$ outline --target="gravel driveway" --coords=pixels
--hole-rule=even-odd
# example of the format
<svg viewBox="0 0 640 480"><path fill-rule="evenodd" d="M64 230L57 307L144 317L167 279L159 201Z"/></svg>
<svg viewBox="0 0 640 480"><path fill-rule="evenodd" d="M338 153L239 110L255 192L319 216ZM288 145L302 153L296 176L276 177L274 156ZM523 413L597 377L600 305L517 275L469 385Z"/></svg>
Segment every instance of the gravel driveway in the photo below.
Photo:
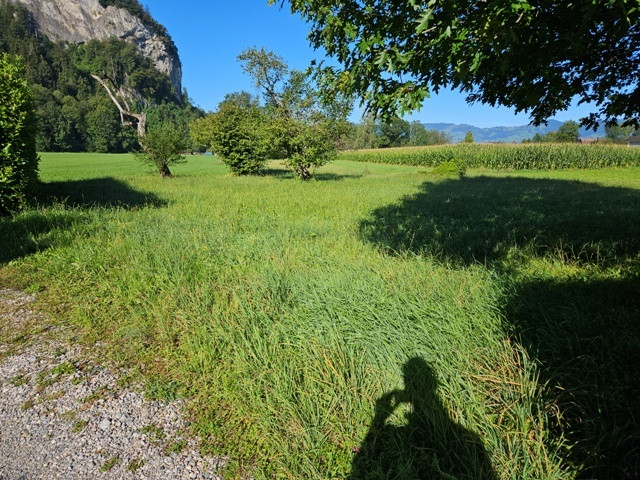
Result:
<svg viewBox="0 0 640 480"><path fill-rule="evenodd" d="M93 361L76 346L70 346L58 340L48 332L46 319L30 310L29 305L36 300L33 296L9 289L0 289L0 480L101 479L220 479L224 459L200 456L196 440L185 435L188 424L182 414L183 406L179 401L167 403L148 400L134 388L118 387L118 377L114 371ZM20 335L24 328L36 325L41 334Z"/></svg>

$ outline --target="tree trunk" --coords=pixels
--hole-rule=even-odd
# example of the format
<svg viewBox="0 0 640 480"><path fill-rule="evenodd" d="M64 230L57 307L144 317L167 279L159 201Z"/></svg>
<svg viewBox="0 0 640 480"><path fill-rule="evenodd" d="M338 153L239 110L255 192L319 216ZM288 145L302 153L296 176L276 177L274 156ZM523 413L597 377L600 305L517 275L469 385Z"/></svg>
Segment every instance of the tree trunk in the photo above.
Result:
<svg viewBox="0 0 640 480"><path fill-rule="evenodd" d="M302 180L306 181L310 179L311 177L311 173L308 165L301 165L299 169L299 175Z"/></svg>
<svg viewBox="0 0 640 480"><path fill-rule="evenodd" d="M123 102L127 108L125 109L112 91L107 82L96 75L91 74L92 78L93 78L102 85L117 108L120 114L121 122L122 125L129 125L131 124L125 121L125 117L133 118L136 121L138 137L141 139L146 136L146 113L144 112L137 114L130 111L129 106L125 99L123 97ZM140 140L139 141L140 146L144 149L144 146Z"/></svg>
<svg viewBox="0 0 640 480"><path fill-rule="evenodd" d="M167 164L166 163L162 163L159 167L159 171L160 175L164 178L172 177L172 174Z"/></svg>

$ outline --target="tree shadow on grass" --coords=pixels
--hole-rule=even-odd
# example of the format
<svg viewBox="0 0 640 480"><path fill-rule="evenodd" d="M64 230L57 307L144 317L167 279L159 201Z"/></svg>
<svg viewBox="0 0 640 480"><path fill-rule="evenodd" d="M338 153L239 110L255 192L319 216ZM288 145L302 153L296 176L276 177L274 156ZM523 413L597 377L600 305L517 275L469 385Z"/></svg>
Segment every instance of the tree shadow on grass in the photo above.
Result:
<svg viewBox="0 0 640 480"><path fill-rule="evenodd" d="M581 471L579 478L590 479L621 479L636 480L640 478L640 278L630 277L611 280L569 280L565 281L533 280L518 283L507 299L503 311L511 333L542 366L542 380L549 382L551 399L559 408L563 418L553 418L553 435L563 435L573 447L566 452L568 461Z"/></svg>
<svg viewBox="0 0 640 480"><path fill-rule="evenodd" d="M0 267L9 262L49 248L52 242L52 233L61 230L68 230L82 220L79 212L67 211L45 213L38 211L28 211L13 217L0 218Z"/></svg>
<svg viewBox="0 0 640 480"><path fill-rule="evenodd" d="M132 188L126 183L111 177L102 178L40 183L37 198L38 203L42 205L50 205L54 203L63 203L71 207L85 208L90 207L97 207L133 209L145 207L164 207L169 203L153 193L140 191Z"/></svg>
<svg viewBox="0 0 640 480"><path fill-rule="evenodd" d="M640 252L640 192L636 190L572 181L537 179L476 177L423 184L421 192L392 205L380 208L360 224L361 237L392 253L411 252L433 254L457 263L491 263L505 258L513 247L527 249L529 254L540 256L559 254L566 258L590 262L621 261Z"/></svg>
<svg viewBox="0 0 640 480"><path fill-rule="evenodd" d="M283 168L265 168L259 171L259 176L266 176L285 179L290 178L294 178L294 173L290 170Z"/></svg>
<svg viewBox="0 0 640 480"><path fill-rule="evenodd" d="M349 179L355 179L362 178L364 174L339 174L327 172L322 173L318 173L314 174L314 178L319 181L341 181Z"/></svg>
<svg viewBox="0 0 640 480"><path fill-rule="evenodd" d="M387 479L406 480L440 478L450 478L474 480L498 480L486 451L479 437L450 418L437 393L437 380L432 368L421 358L415 357L408 360L403 367L405 389L388 392L377 401L374 418L363 442L353 461L349 480L378 480ZM395 411L404 404L409 407L403 426L390 423Z"/></svg>
<svg viewBox="0 0 640 480"><path fill-rule="evenodd" d="M458 266L482 262L509 280L506 296L501 307L509 333L540 363L542 380L563 416L552 421L552 434L565 437L570 448L565 452L567 461L580 471L580 478L640 479L640 278L640 191L564 180L480 177L425 183L419 193L392 205L377 209L360 226L361 236L391 254L407 252L432 254ZM575 277L546 277L531 271L517 274L518 262L533 257L546 257L578 266ZM605 275L592 273L607 270Z"/></svg>
<svg viewBox="0 0 640 480"><path fill-rule="evenodd" d="M130 210L146 207L164 207L168 203L152 193L138 191L121 181L111 178L40 183L36 201L42 208L23 212L12 218L0 218L0 266L11 261L49 248L54 240L55 232L69 230L75 225L89 221L89 217L84 212L93 208L120 208ZM55 209L46 208L60 203L69 208Z"/></svg>
<svg viewBox="0 0 640 480"><path fill-rule="evenodd" d="M339 181L349 179L361 178L364 174L338 174L330 172L317 172L312 175L312 180L323 181ZM268 168L261 170L260 174L264 176L269 176L282 179L292 179L298 177L290 169Z"/></svg>

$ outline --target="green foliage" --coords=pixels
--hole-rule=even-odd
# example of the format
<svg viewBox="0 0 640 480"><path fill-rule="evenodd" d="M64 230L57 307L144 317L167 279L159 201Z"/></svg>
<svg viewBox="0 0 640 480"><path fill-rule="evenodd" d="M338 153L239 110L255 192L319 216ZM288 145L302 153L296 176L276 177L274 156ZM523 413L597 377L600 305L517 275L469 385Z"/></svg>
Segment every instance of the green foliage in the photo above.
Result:
<svg viewBox="0 0 640 480"><path fill-rule="evenodd" d="M5 54L0 54L0 216L8 215L25 206L29 197L33 194L38 175L38 156L36 152L36 120L32 104L32 100L25 77L24 67L21 59Z"/></svg>
<svg viewBox="0 0 640 480"><path fill-rule="evenodd" d="M452 158L444 162L435 167L430 173L435 176L454 177L461 177L465 175L467 167L465 163L461 160Z"/></svg>
<svg viewBox="0 0 640 480"><path fill-rule="evenodd" d="M385 121L378 121L377 126L378 146L382 148L395 147L407 145L410 141L411 129L409 122L398 117L394 117Z"/></svg>
<svg viewBox="0 0 640 480"><path fill-rule="evenodd" d="M577 122L573 121L566 121L559 127L557 131L547 133L543 135L536 133L531 140L523 143L574 143L578 142L579 136L579 126Z"/></svg>
<svg viewBox="0 0 640 480"><path fill-rule="evenodd" d="M378 148L380 142L377 133L377 127L375 119L369 116L363 116L359 124L353 129L351 141L348 148L355 149L363 149Z"/></svg>
<svg viewBox="0 0 640 480"><path fill-rule="evenodd" d="M474 143L474 137L472 131L468 131L465 136L463 140L463 143Z"/></svg>
<svg viewBox="0 0 640 480"><path fill-rule="evenodd" d="M563 123L555 133L553 137L554 141L561 143L577 143L579 136L579 126L577 122L573 121L568 121Z"/></svg>
<svg viewBox="0 0 640 480"><path fill-rule="evenodd" d="M380 150L366 150L342 152L339 157L346 160L403 165L434 167L452 158L460 159L470 168L480 168L526 170L534 169L549 170L576 168L595 168L633 166L640 166L640 149L633 149L621 146L566 144L506 144L502 145L459 144L447 146L437 146L418 148L404 148Z"/></svg>
<svg viewBox="0 0 640 480"><path fill-rule="evenodd" d="M162 177L168 177L172 175L169 166L174 164L186 162L186 158L181 153L189 147L189 132L185 125L166 119L149 126L145 137L140 138L143 148L142 152L138 153L137 156L140 160L155 167Z"/></svg>
<svg viewBox="0 0 640 480"><path fill-rule="evenodd" d="M238 58L245 72L252 76L254 83L262 92L266 105L260 106L259 101L246 92L235 93L227 96L214 113L194 122L191 127L193 141L207 145L229 166L234 173L243 174L256 173L262 169L267 159L286 159L285 163L302 179L310 179L313 169L334 159L337 151L336 144L349 128L346 118L349 109L346 101L327 101L321 97L308 76L302 72L290 71L282 58L264 49L251 48L244 51Z"/></svg>
<svg viewBox="0 0 640 480"><path fill-rule="evenodd" d="M314 47L324 49L340 63L342 68L328 67L333 73L336 88L364 99L374 113L388 116L420 107L430 93L444 87L472 92L467 99L493 105L503 105L529 112L534 123L538 124L567 108L575 96L582 103L592 104L593 113L584 122L592 126L600 119L630 118L638 125L640 106L637 53L640 49L640 11L636 0L567 2L546 3L532 0L505 2L474 2L454 0L441 4L434 1L380 0L288 0L292 10L311 24L310 41ZM271 4L284 2L269 0Z"/></svg>
<svg viewBox="0 0 640 480"><path fill-rule="evenodd" d="M312 175L312 169L317 168L337 158L337 151L334 143L335 137L335 132L329 120L319 117L316 122L304 122L294 119L287 119L280 127L285 127L290 136L286 146L288 157L285 163L303 180L308 180Z"/></svg>
<svg viewBox="0 0 640 480"><path fill-rule="evenodd" d="M87 113L85 117L86 130L88 135L88 150L94 152L105 153L122 151L120 141L121 125L118 116L117 109L109 99L104 97L97 97L89 103L92 107Z"/></svg>
<svg viewBox="0 0 640 480"><path fill-rule="evenodd" d="M266 129L266 119L264 113L259 107L256 101L246 92L227 95L215 112L195 121L191 125L192 139L211 148L234 173L241 175L258 173L263 167L266 161L269 150L274 148L270 145Z"/></svg>
<svg viewBox="0 0 640 480"><path fill-rule="evenodd" d="M255 85L262 90L266 105L263 110L265 120L262 128L272 146L269 153L270 158L287 158L287 163L301 179L306 180L311 177L313 168L323 165L335 157L337 149L336 145L349 127L346 118L351 108L349 99L339 96L322 96L318 84L322 85L328 79L317 76L316 83L305 73L289 69L284 60L274 53L263 49L251 48L242 52L238 59L242 64L243 70L253 77Z"/></svg>
<svg viewBox="0 0 640 480"><path fill-rule="evenodd" d="M364 116L359 124L351 130L349 139L342 149L387 148L391 147L437 145L451 143L451 139L446 133L435 130L427 130L422 123L418 121L408 122L397 117L385 121L380 119L376 120L368 116Z"/></svg>
<svg viewBox="0 0 640 480"><path fill-rule="evenodd" d="M260 48L253 47L245 50L237 57L242 66L243 71L251 77L256 87L263 92L266 101L273 106L278 107L283 107L283 102L280 90L282 81L284 82L289 72L288 66L283 58L270 51L267 51L264 47Z"/></svg>
<svg viewBox="0 0 640 480"><path fill-rule="evenodd" d="M410 126L410 136L409 145L414 146L438 145L451 143L451 138L444 132L436 130L427 130L423 124L418 121L413 121Z"/></svg>
<svg viewBox="0 0 640 480"><path fill-rule="evenodd" d="M613 140L626 140L628 137L636 134L636 129L631 125L625 126L624 122L621 124L609 125L605 125L605 132L606 138Z"/></svg>

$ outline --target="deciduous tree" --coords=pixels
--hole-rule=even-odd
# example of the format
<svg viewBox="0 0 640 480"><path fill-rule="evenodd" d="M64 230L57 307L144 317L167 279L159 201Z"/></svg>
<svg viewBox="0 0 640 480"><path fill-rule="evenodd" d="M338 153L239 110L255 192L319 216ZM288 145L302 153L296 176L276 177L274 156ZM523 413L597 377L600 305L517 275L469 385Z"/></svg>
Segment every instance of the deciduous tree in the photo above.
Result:
<svg viewBox="0 0 640 480"><path fill-rule="evenodd" d="M169 166L175 164L185 162L186 160L182 153L189 145L189 134L185 126L168 120L164 120L155 124L150 124L145 136L140 138L140 142L143 147L143 151L136 154L139 159L155 167L160 175L164 178L172 176Z"/></svg>
<svg viewBox="0 0 640 480"><path fill-rule="evenodd" d="M238 92L227 95L215 112L195 121L191 125L191 134L194 142L205 145L218 155L233 172L240 175L257 173L262 169L273 146L267 137L266 120L265 114L259 107L258 101L246 92Z"/></svg>
<svg viewBox="0 0 640 480"><path fill-rule="evenodd" d="M593 104L593 111L582 123L593 126L601 119L611 123L622 117L637 126L640 118L640 10L637 0L581 0L572 2L533 0L446 0L268 0L272 3L287 4L311 24L310 43L317 48L323 48L343 66L339 69L329 68L334 74L336 89L360 96L374 113L388 115L419 108L428 95L444 87L459 89L467 94L469 101L505 105L530 114L533 123L540 124L557 112L568 107L573 99Z"/></svg>
<svg viewBox="0 0 640 480"><path fill-rule="evenodd" d="M346 119L352 103L348 98L338 95L327 97L321 96L319 90L307 73L289 69L285 61L274 53L263 49L251 48L242 52L238 59L241 63L244 71L250 74L266 100L267 130L273 147L272 156L283 156L288 166L293 169L300 178L306 180L311 177L313 168L319 167L337 156L336 142L347 127ZM316 81L321 83L327 81L327 77L317 77Z"/></svg>

